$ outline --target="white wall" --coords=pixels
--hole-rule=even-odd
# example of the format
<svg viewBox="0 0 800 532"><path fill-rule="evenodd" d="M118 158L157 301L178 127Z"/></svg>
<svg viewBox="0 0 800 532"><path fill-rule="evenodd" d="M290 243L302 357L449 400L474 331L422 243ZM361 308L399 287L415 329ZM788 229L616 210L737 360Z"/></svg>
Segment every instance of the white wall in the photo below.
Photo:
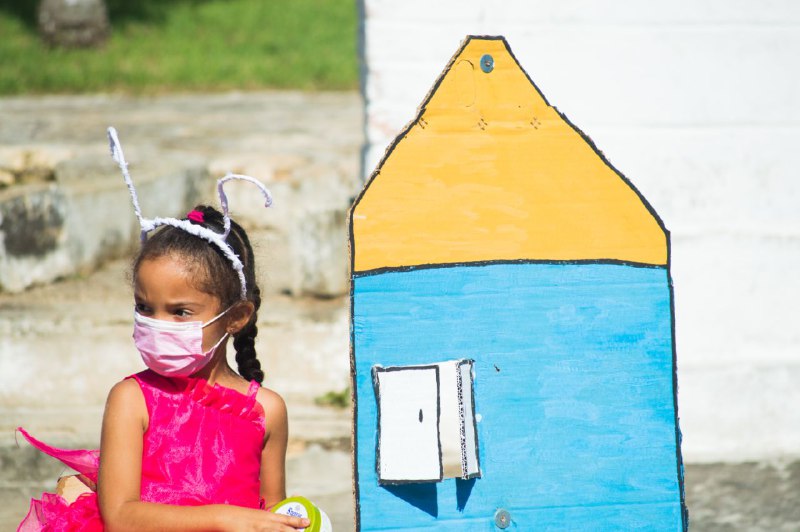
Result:
<svg viewBox="0 0 800 532"><path fill-rule="evenodd" d="M675 0L671 2L625 0L587 1L506 0L501 2L470 0L363 0L366 119L365 173L370 173L395 135L414 117L416 108L467 34L504 35L522 65L550 102L595 141L611 162L643 192L672 232L672 269L675 286L679 377L679 406L686 461L765 459L800 454L800 312L796 307L800 291L800 148L800 3L792 0Z"/></svg>

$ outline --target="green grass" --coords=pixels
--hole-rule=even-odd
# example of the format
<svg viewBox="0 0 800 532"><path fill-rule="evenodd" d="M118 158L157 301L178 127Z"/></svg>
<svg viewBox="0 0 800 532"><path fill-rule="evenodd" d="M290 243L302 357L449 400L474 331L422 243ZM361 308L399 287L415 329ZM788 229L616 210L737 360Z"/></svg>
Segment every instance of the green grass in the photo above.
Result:
<svg viewBox="0 0 800 532"><path fill-rule="evenodd" d="M35 24L35 0L0 0L0 94L114 92L151 93L167 91L191 91L248 90L267 88L303 89L352 89L358 85L357 47L357 11L353 0L108 0L113 35L102 49L74 50L50 49L38 39Z"/></svg>
<svg viewBox="0 0 800 532"><path fill-rule="evenodd" d="M315 404L322 406L327 406L342 409L349 407L351 402L351 395L350 388L349 386L340 391L329 391L322 395L315 398L314 400Z"/></svg>

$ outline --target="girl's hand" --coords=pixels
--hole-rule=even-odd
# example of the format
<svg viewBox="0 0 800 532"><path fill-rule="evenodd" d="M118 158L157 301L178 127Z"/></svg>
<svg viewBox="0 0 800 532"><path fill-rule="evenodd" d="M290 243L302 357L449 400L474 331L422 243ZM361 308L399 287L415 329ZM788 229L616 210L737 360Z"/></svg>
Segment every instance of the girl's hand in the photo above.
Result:
<svg viewBox="0 0 800 532"><path fill-rule="evenodd" d="M271 531L282 532L297 532L297 530L303 530L311 524L308 519L265 512L266 515L261 517L266 518L264 523L259 524L254 530L261 532Z"/></svg>
<svg viewBox="0 0 800 532"><path fill-rule="evenodd" d="M225 519L223 530L234 532L296 532L304 529L310 525L309 519L288 516L274 513L262 510L255 510L233 507L228 507L231 511L230 519Z"/></svg>

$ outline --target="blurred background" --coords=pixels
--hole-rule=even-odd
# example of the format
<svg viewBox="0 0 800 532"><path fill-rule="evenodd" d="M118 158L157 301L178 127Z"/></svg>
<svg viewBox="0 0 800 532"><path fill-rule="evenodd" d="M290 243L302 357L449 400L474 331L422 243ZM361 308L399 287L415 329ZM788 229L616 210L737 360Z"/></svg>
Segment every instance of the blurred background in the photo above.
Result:
<svg viewBox="0 0 800 532"><path fill-rule="evenodd" d="M252 189L231 183L229 204L257 244L263 289L268 293L259 316L259 355L268 375L265 384L284 394L290 406L289 492L307 494L330 512L338 531L352 529L350 442L346 210L392 139L402 130L466 34L505 35L516 57L548 100L590 137L612 163L641 191L671 230L681 428L692 530L800 530L800 385L799 279L794 270L800 263L800 152L800 79L795 62L800 53L800 6L794 2L579 0L438 1L340 0L105 0L0 1L0 530L13 529L26 510L28 497L50 489L62 468L15 442L14 428L22 425L52 445L97 447L104 397L114 381L143 367L130 340L131 293L126 269L139 236L125 187L108 154L104 128L118 128L145 216L182 215L199 201L215 204L214 180L228 171L247 173L267 182L275 197L275 207L264 211Z"/></svg>

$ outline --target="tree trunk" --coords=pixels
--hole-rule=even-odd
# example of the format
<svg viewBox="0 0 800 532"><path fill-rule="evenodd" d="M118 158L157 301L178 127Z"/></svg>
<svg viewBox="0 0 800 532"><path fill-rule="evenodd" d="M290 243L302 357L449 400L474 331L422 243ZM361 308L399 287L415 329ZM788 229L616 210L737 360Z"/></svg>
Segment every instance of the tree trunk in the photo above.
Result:
<svg viewBox="0 0 800 532"><path fill-rule="evenodd" d="M40 34L43 40L50 45L71 48L100 46L107 40L110 30L105 0L41 0L38 13L38 25Z"/></svg>

